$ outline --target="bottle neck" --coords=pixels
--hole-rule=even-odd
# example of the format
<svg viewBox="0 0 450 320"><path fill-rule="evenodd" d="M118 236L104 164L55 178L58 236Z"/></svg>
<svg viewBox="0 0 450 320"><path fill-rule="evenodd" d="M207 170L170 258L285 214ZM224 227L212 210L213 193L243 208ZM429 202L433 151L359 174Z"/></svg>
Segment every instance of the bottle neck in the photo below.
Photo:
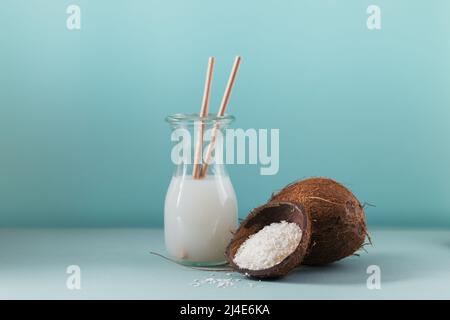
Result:
<svg viewBox="0 0 450 320"><path fill-rule="evenodd" d="M225 165L225 131L227 127L227 123L223 123L212 121L207 122L195 121L188 125L172 124L172 129L171 139L173 143L171 154L172 161L176 166L174 176L191 176L197 179L207 176L217 176L215 175L227 176Z"/></svg>

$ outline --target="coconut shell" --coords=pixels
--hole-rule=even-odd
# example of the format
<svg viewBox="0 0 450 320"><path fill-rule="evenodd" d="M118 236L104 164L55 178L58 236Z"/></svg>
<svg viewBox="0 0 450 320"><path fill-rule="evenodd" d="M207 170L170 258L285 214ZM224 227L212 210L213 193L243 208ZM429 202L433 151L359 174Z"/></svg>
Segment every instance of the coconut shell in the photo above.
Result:
<svg viewBox="0 0 450 320"><path fill-rule="evenodd" d="M226 251L226 256L231 267L237 271L255 278L274 278L284 276L300 265L307 251L310 244L311 232L311 222L309 216L300 204L288 202L272 202L254 209L241 224L235 233ZM298 246L291 254L278 264L270 268L261 270L253 270L242 268L235 264L233 260L236 253L239 248L251 235L256 233L269 224L283 221L297 223L302 231L302 237Z"/></svg>
<svg viewBox="0 0 450 320"><path fill-rule="evenodd" d="M301 264L310 265L318 265L331 263L351 255L363 246L366 236L368 236L364 211L363 206L349 190L341 184L331 179L325 178L310 178L289 185L276 194L273 195L270 202L289 201L300 203L310 216L312 220L312 225L311 246Z"/></svg>

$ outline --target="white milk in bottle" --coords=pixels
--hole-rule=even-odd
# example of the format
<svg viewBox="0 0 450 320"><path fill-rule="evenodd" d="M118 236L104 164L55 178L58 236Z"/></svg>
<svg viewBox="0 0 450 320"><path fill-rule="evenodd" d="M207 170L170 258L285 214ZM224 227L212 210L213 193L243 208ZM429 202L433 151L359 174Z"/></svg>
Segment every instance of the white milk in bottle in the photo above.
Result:
<svg viewBox="0 0 450 320"><path fill-rule="evenodd" d="M198 180L189 175L176 175L172 177L166 196L164 218L166 248L172 256L178 260L189 264L210 265L219 264L225 262L225 250L232 237L232 233L237 226L238 213L236 195L228 175L214 174Z"/></svg>

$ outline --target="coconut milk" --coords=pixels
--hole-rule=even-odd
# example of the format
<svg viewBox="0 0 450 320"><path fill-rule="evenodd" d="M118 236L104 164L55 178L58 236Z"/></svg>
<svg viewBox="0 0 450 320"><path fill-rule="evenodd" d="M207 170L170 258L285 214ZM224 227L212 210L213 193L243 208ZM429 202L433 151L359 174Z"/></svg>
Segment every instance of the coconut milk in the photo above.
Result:
<svg viewBox="0 0 450 320"><path fill-rule="evenodd" d="M166 248L172 256L181 261L206 264L213 264L225 261L225 249L232 237L232 232L237 228L237 202L235 193L229 177L220 175L208 176L202 179L194 179L190 176L173 176L166 195L164 219Z"/></svg>

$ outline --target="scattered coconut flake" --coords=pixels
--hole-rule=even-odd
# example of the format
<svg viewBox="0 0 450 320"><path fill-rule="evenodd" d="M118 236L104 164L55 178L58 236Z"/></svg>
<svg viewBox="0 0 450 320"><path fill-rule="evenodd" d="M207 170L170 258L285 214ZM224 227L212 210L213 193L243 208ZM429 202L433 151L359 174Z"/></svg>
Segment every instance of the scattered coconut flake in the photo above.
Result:
<svg viewBox="0 0 450 320"><path fill-rule="evenodd" d="M242 280L242 278L225 277L223 278L207 277L203 279L195 279L191 284L191 286L195 287L208 286L213 286L219 288L225 288L234 286L236 284ZM229 274L224 274L227 275Z"/></svg>
<svg viewBox="0 0 450 320"><path fill-rule="evenodd" d="M249 237L238 249L233 259L234 263L243 269L256 270L262 270L270 268L278 264L295 251L301 240L302 236L302 231L296 223L289 223L285 221L272 223Z"/></svg>

